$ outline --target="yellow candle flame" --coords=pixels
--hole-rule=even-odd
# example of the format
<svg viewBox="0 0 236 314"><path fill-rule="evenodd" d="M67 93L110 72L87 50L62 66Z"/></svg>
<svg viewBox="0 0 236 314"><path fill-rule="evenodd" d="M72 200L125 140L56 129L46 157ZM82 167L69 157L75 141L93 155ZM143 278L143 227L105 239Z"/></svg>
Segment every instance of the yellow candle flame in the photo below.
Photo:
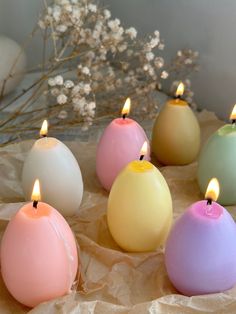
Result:
<svg viewBox="0 0 236 314"><path fill-rule="evenodd" d="M179 97L183 95L184 93L184 86L183 82L180 82L177 88L176 92L175 96L176 94L176 97Z"/></svg>
<svg viewBox="0 0 236 314"><path fill-rule="evenodd" d="M230 120L235 120L236 118L236 104L235 104L231 114L230 116Z"/></svg>
<svg viewBox="0 0 236 314"><path fill-rule="evenodd" d="M141 156L145 156L147 153L148 148L148 144L147 141L145 141L142 146L141 151L140 149L140 154Z"/></svg>
<svg viewBox="0 0 236 314"><path fill-rule="evenodd" d="M130 111L131 103L131 99L129 98L127 98L125 104L124 105L121 113L123 114L121 115L128 115Z"/></svg>
<svg viewBox="0 0 236 314"><path fill-rule="evenodd" d="M205 198L213 201L217 201L217 200L219 196L220 190L219 183L217 179L218 178L212 178L209 183L206 191Z"/></svg>
<svg viewBox="0 0 236 314"><path fill-rule="evenodd" d="M34 184L32 193L31 198L32 201L36 201L36 202L41 200L40 185L40 183L38 179L36 179Z"/></svg>
<svg viewBox="0 0 236 314"><path fill-rule="evenodd" d="M40 136L47 136L48 130L48 124L47 120L44 120L40 131Z"/></svg>

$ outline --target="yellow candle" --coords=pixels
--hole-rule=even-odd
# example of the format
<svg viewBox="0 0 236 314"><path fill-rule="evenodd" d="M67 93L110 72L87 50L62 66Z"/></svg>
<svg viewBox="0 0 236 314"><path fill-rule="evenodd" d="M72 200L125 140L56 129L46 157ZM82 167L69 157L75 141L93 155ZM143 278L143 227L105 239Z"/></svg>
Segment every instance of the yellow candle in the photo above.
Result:
<svg viewBox="0 0 236 314"><path fill-rule="evenodd" d="M193 112L185 100L178 99L172 99L167 102L157 117L153 128L152 139L152 150L157 159L164 164L169 165L181 165L188 164L195 160L199 151L200 145L200 128L197 120Z"/></svg>
<svg viewBox="0 0 236 314"><path fill-rule="evenodd" d="M167 184L163 176L155 166L146 160L131 161L121 172L116 179L113 185L109 196L107 214L107 218L109 229L114 239L120 247L127 251L134 252L141 252L154 250L165 242L167 236L172 222L172 202L170 192Z"/></svg>

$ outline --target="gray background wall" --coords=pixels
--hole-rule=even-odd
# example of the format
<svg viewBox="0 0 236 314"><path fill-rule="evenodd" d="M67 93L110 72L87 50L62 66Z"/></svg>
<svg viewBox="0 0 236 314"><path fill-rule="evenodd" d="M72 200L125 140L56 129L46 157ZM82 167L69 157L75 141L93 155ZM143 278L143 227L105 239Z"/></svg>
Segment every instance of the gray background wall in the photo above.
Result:
<svg viewBox="0 0 236 314"><path fill-rule="evenodd" d="M175 54L177 50L186 47L190 47L199 51L201 56L201 71L193 78L193 88L196 95L195 99L200 107L215 111L222 118L227 118L236 100L236 0L227 0L223 1L217 0L102 0L102 3L109 7L114 17L118 17L127 26L135 26L142 35L158 29L165 41L166 46L165 51L167 57L169 58ZM42 4L42 0L0 0L0 33L4 34L20 42L24 39L25 35L30 32L38 16ZM29 64L33 64L38 57L40 52L40 46L39 42L35 41L32 51L28 52Z"/></svg>

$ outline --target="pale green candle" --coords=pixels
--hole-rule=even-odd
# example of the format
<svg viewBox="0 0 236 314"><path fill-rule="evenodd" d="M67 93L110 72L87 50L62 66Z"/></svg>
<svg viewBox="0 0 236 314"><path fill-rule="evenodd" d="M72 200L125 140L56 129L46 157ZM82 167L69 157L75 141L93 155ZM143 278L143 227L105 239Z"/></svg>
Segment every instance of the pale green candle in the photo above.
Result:
<svg viewBox="0 0 236 314"><path fill-rule="evenodd" d="M198 167L198 180L200 189L204 194L209 181L212 177L216 177L218 179L220 187L220 194L218 202L223 205L231 205L236 204L236 173L235 169L236 159L236 126L234 122L232 125L228 124L222 127L218 130L210 137L205 145L202 150L200 155Z"/></svg>

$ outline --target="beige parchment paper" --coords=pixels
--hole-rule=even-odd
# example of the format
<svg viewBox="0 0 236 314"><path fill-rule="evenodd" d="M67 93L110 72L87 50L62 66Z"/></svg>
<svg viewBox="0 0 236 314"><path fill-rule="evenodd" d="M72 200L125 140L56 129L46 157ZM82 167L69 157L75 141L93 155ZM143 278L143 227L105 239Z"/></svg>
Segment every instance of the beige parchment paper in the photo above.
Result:
<svg viewBox="0 0 236 314"><path fill-rule="evenodd" d="M163 250L159 249L155 252L134 254L123 252L114 242L107 227L106 218L106 207L108 194L101 187L95 175L95 160L96 140L90 140L83 142L78 140L66 143L75 155L81 167L85 188L83 202L78 215L67 219L74 232L80 247L81 253L82 272L77 291L58 299L43 303L32 309L26 308L13 299L7 291L0 277L0 314L18 313L45 314L91 314L110 313L129 314L146 313L155 314L164 313L168 314L179 313L183 314L188 313L236 313L236 287L224 293L200 296L188 297L179 294L171 284L166 273L163 256ZM0 234L1 237L10 218L21 206L24 201L21 186L21 171L24 160L34 141L25 141L10 145L0 149ZM159 167L162 173L166 179L171 191L173 202L175 219L192 203L202 198L196 180L197 162L185 166L177 166ZM218 120L213 113L202 111L198 116L202 131L202 143L224 123ZM146 125L146 130L150 135L153 120ZM236 218L236 207L228 208L232 215Z"/></svg>

